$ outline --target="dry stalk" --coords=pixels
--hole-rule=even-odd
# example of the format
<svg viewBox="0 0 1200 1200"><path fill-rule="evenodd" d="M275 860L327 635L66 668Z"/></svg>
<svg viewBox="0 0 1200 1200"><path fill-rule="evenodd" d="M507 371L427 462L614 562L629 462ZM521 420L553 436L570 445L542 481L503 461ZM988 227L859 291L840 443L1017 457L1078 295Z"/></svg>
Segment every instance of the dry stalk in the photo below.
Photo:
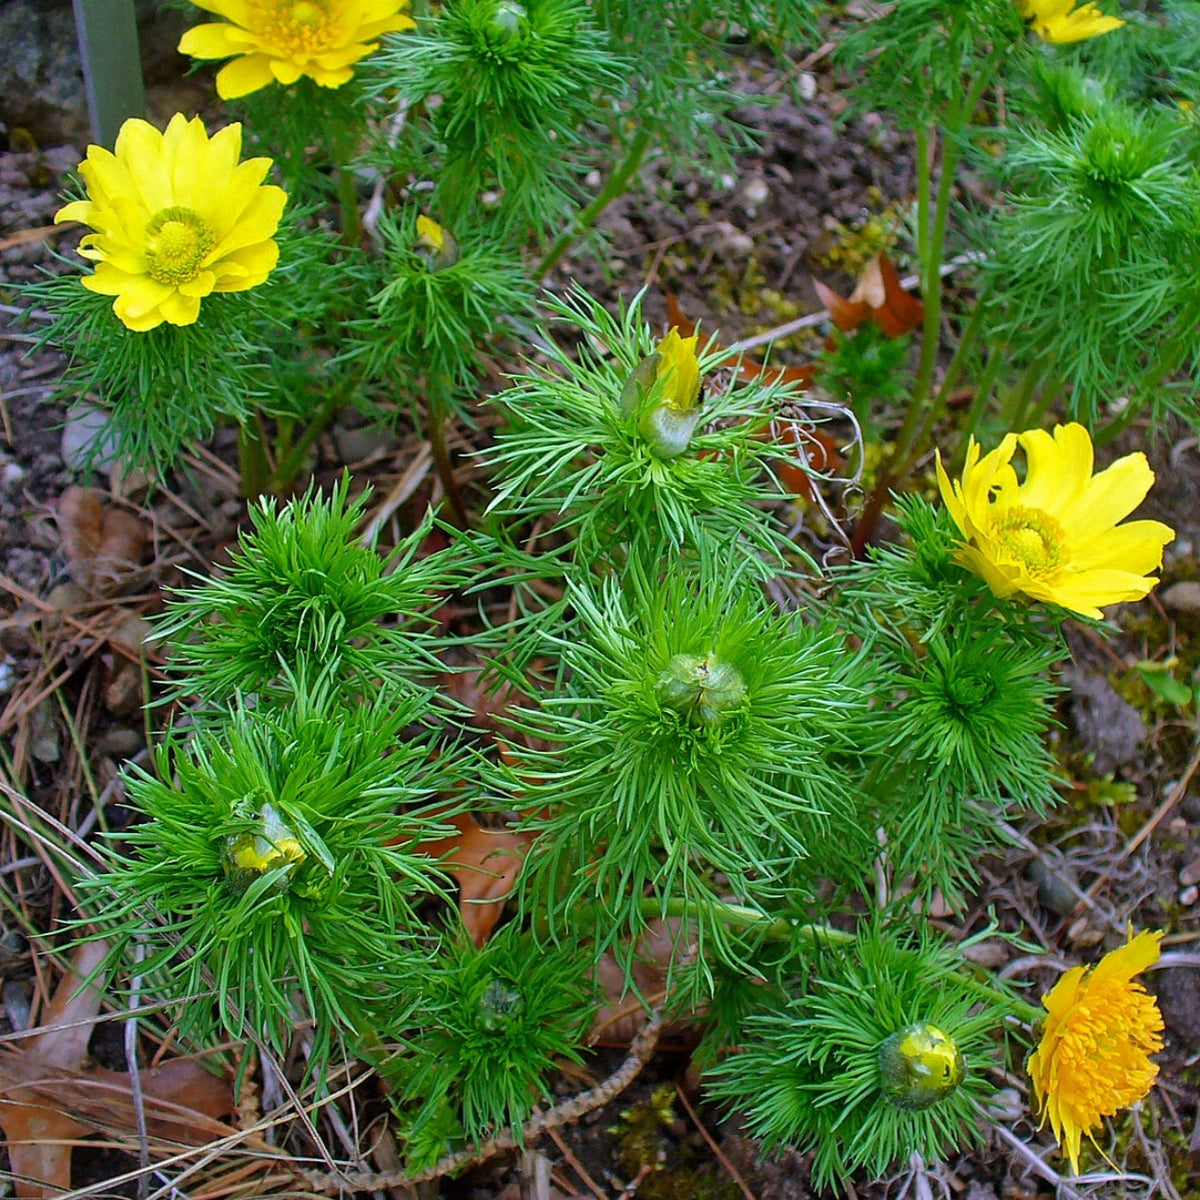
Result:
<svg viewBox="0 0 1200 1200"><path fill-rule="evenodd" d="M377 1173L352 1171L334 1173L311 1171L296 1167L296 1174L314 1189L331 1194L347 1191L381 1191L435 1179L523 1144L531 1143L544 1132L574 1122L613 1099L633 1082L654 1052L662 1029L662 1015L655 1011L630 1045L629 1055L615 1072L604 1082L542 1113L535 1114L523 1125L519 1137L507 1129L481 1145L446 1155L428 1169L410 1174L403 1171Z"/></svg>

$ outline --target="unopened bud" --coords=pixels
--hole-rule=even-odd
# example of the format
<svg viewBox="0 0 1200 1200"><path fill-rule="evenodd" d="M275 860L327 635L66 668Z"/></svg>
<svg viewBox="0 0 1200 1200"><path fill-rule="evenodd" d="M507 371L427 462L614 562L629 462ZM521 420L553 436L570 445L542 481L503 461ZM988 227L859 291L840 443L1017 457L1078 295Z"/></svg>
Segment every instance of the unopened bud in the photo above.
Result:
<svg viewBox="0 0 1200 1200"><path fill-rule="evenodd" d="M951 1095L961 1083L965 1074L965 1063L955 1041L944 1032L931 1024L917 1023L900 1030L888 1037L880 1046L879 1062L884 1094L888 1101L898 1108L906 1110L921 1110L931 1107Z"/></svg>
<svg viewBox="0 0 1200 1200"><path fill-rule="evenodd" d="M720 724L742 708L746 697L745 683L737 668L712 654L705 656L679 654L672 657L657 681L656 695L662 705L689 717L698 724L711 726Z"/></svg>
<svg viewBox="0 0 1200 1200"><path fill-rule="evenodd" d="M431 270L438 271L454 265L459 259L459 249L456 240L450 232L432 219L420 214L416 220L417 237L413 246L413 250L425 258Z"/></svg>
<svg viewBox="0 0 1200 1200"><path fill-rule="evenodd" d="M512 0L499 0L491 24L496 31L508 37L515 37L521 33L523 24L527 17L527 12L523 5Z"/></svg>
<svg viewBox="0 0 1200 1200"><path fill-rule="evenodd" d="M654 352L642 359L626 381L619 401L622 411L631 414L641 412L638 428L656 454L664 458L676 457L687 449L693 434L700 422L700 369L696 352L697 336L682 338L674 326ZM643 400L651 395L651 405L643 411Z"/></svg>
<svg viewBox="0 0 1200 1200"><path fill-rule="evenodd" d="M247 888L257 878L281 867L295 868L306 861L307 855L294 833L284 822L274 807L269 803L264 805L260 816L258 829L230 836L226 840L223 864L226 874L236 886ZM279 879L281 891L289 886L292 873L290 869Z"/></svg>
<svg viewBox="0 0 1200 1200"><path fill-rule="evenodd" d="M485 1032L495 1032L512 1019L519 1016L524 1008L524 999L520 992L510 987L501 980L493 978L481 999L477 1019L477 1026Z"/></svg>

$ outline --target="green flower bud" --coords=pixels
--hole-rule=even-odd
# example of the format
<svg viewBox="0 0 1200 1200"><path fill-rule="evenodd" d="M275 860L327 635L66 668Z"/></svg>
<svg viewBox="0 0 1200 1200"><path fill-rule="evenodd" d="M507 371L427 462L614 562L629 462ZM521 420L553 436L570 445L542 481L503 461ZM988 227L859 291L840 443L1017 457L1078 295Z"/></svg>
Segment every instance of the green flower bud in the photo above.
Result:
<svg viewBox="0 0 1200 1200"><path fill-rule="evenodd" d="M507 37L514 37L522 33L527 22L527 13L525 7L514 0L500 0L491 22L493 29Z"/></svg>
<svg viewBox="0 0 1200 1200"><path fill-rule="evenodd" d="M260 876L284 866L289 868L279 879L276 886L285 891L291 886L293 870L304 863L308 856L293 832L284 822L273 806L268 803L263 806L258 830L232 835L226 839L223 863L225 874L235 886L243 890L251 885Z"/></svg>
<svg viewBox="0 0 1200 1200"><path fill-rule="evenodd" d="M737 668L711 654L704 656L678 654L672 657L656 683L656 697L663 706L690 717L695 722L702 725L719 725L744 706L746 695L745 683Z"/></svg>
<svg viewBox="0 0 1200 1200"><path fill-rule="evenodd" d="M619 406L622 412L629 415L636 413L643 397L650 391L657 379L658 367L661 355L656 351L642 358L626 380L619 399Z"/></svg>
<svg viewBox="0 0 1200 1200"><path fill-rule="evenodd" d="M501 979L492 979L489 984L480 1002L476 1023L481 1030L489 1033L496 1032L511 1019L520 1015L524 1009L524 999L520 992L510 987Z"/></svg>
<svg viewBox="0 0 1200 1200"><path fill-rule="evenodd" d="M879 1050L879 1062L884 1094L889 1102L898 1108L911 1111L929 1108L950 1096L962 1082L965 1074L965 1063L955 1041L941 1030L931 1024L917 1023L895 1032L882 1043Z"/></svg>

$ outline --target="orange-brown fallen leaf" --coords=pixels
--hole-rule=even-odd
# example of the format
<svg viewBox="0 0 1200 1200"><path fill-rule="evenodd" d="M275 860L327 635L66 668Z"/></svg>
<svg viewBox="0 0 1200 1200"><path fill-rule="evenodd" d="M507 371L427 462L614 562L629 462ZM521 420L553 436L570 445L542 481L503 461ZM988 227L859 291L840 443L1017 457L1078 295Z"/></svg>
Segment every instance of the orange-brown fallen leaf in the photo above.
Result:
<svg viewBox="0 0 1200 1200"><path fill-rule="evenodd" d="M151 540L149 531L144 523L132 513L103 503L101 493L93 489L71 486L64 491L58 500L58 525L62 547L72 578L92 596L116 595L138 568Z"/></svg>
<svg viewBox="0 0 1200 1200"><path fill-rule="evenodd" d="M503 912L505 901L512 892L525 860L525 856L535 834L523 831L489 829L482 826L467 812L444 819L458 829L457 834L421 843L421 851L442 861L459 885L459 910L464 927L479 948L487 941Z"/></svg>
<svg viewBox="0 0 1200 1200"><path fill-rule="evenodd" d="M97 1132L128 1141L137 1131L136 1109L129 1074L91 1065L86 1051L100 1007L101 991L94 983L80 986L105 957L106 945L93 941L78 947L72 966L58 986L37 1032L17 1043L6 1043L0 1054L0 1127L4 1131L17 1196L41 1200L70 1190L72 1142ZM216 1119L234 1110L232 1086L191 1060L178 1059L139 1072L148 1136L173 1144L201 1144L236 1132Z"/></svg>
<svg viewBox="0 0 1200 1200"><path fill-rule="evenodd" d="M920 300L904 290L894 264L886 254L880 253L869 261L849 298L843 298L819 280L814 280L815 289L837 328L844 333L852 332L868 319L873 319L886 336L895 338L920 327L924 319L924 308Z"/></svg>

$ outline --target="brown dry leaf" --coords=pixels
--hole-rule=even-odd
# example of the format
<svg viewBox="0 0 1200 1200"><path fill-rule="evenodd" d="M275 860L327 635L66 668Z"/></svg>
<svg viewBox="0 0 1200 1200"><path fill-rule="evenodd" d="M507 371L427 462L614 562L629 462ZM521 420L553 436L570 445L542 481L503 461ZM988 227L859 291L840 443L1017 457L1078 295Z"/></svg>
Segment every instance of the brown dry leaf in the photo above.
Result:
<svg viewBox="0 0 1200 1200"><path fill-rule="evenodd" d="M590 1037L591 1043L624 1045L632 1041L647 1020L646 1009L638 995L627 988L625 972L611 951L605 951L596 964L596 980L607 1001L594 1016ZM632 969L633 981L642 998L652 1003L661 1002L672 957L687 956L690 947L680 945L680 920L673 918L665 920L652 918L637 944L637 952Z"/></svg>
<svg viewBox="0 0 1200 1200"><path fill-rule="evenodd" d="M896 338L921 326L924 319L923 305L919 299L904 290L894 264L886 254L880 253L868 263L850 299L850 304L861 300L869 305L871 316L887 337Z"/></svg>
<svg viewBox="0 0 1200 1200"><path fill-rule="evenodd" d="M94 1132L127 1139L137 1133L136 1111L128 1073L91 1066L86 1052L101 1002L100 987L80 984L99 965L108 947L93 941L78 948L73 963L56 990L39 1031L0 1054L0 1127L4 1130L17 1196L40 1200L70 1190L71 1143ZM235 1131L215 1119L234 1110L231 1085L207 1072L194 1061L178 1059L140 1073L148 1133L172 1143L202 1144Z"/></svg>
<svg viewBox="0 0 1200 1200"><path fill-rule="evenodd" d="M505 901L511 893L524 863L528 847L535 835L530 832L488 829L480 825L471 814L463 813L444 819L459 830L458 834L421 843L420 850L432 857L441 859L460 886L459 909L464 926L479 948L485 943L502 915Z"/></svg>
<svg viewBox="0 0 1200 1200"><path fill-rule="evenodd" d="M138 568L151 540L149 531L144 523L130 512L102 503L102 492L72 485L61 494L58 504L58 524L62 546L72 578L93 596L113 596Z"/></svg>
<svg viewBox="0 0 1200 1200"><path fill-rule="evenodd" d="M842 297L820 281L814 279L813 283L819 299L829 313L837 329L844 333L852 332L871 316L871 307L867 301L861 299L855 300L848 300Z"/></svg>
<svg viewBox="0 0 1200 1200"><path fill-rule="evenodd" d="M773 421L769 433L777 443L795 446L797 459L818 473L832 473L840 470L846 463L838 451L836 442L820 430L800 421ZM803 467L784 460L773 463L772 469L782 485L794 494L811 501L814 497L812 477Z"/></svg>

